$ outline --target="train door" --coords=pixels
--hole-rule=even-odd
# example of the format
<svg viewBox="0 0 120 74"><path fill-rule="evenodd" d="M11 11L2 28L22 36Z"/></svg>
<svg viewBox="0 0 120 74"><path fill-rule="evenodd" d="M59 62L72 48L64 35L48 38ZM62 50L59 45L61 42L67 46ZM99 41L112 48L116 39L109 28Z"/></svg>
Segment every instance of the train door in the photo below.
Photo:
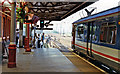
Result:
<svg viewBox="0 0 120 74"><path fill-rule="evenodd" d="M93 57L92 52L92 46L93 34L93 26L94 26L93 22L88 22L87 33L87 43L86 41L87 45L86 48L87 46L87 55L91 57Z"/></svg>

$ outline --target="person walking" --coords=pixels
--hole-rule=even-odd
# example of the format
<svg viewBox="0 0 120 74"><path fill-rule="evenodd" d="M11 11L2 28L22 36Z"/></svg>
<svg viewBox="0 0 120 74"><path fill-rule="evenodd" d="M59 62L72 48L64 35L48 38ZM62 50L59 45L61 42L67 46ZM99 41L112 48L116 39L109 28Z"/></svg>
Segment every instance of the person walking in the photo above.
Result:
<svg viewBox="0 0 120 74"><path fill-rule="evenodd" d="M49 46L48 45L50 41L50 36L48 34L48 37L46 41L46 46L48 49Z"/></svg>

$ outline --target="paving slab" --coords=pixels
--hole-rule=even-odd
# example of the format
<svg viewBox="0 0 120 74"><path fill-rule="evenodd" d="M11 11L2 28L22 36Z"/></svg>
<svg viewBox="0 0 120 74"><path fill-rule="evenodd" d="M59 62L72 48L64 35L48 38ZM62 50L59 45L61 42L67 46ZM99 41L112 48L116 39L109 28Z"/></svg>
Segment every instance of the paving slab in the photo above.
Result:
<svg viewBox="0 0 120 74"><path fill-rule="evenodd" d="M32 52L30 53L23 52L26 50L22 49L17 49L17 67L15 68L7 68L7 62L2 64L2 71L5 72L80 72L79 68L78 70L77 67L74 65L73 65L71 61L67 58L56 48L44 48L40 49L32 49Z"/></svg>

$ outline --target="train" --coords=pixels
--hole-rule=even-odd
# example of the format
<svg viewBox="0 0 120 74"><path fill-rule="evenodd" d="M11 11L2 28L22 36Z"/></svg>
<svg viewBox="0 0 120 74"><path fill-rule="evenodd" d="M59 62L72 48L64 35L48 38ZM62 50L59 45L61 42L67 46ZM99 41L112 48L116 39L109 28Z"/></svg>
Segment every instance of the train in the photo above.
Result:
<svg viewBox="0 0 120 74"><path fill-rule="evenodd" d="M120 6L118 6L95 14L91 15L80 19L72 23L72 46L73 50L79 54L83 54L84 56L93 60L94 61L98 61L103 66L112 71L117 73L120 72Z"/></svg>

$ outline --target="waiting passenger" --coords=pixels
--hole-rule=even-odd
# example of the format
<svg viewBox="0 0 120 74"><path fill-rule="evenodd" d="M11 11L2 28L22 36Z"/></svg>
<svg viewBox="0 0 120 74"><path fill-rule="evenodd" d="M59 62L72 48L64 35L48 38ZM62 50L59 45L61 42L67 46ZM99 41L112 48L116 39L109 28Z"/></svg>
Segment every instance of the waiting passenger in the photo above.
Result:
<svg viewBox="0 0 120 74"><path fill-rule="evenodd" d="M40 44L41 38L40 34L38 34L38 48L40 48Z"/></svg>
<svg viewBox="0 0 120 74"><path fill-rule="evenodd" d="M44 32L41 38L41 39L44 45Z"/></svg>
<svg viewBox="0 0 120 74"><path fill-rule="evenodd" d="M16 46L18 44L19 36L19 31L20 30L16 29Z"/></svg>

